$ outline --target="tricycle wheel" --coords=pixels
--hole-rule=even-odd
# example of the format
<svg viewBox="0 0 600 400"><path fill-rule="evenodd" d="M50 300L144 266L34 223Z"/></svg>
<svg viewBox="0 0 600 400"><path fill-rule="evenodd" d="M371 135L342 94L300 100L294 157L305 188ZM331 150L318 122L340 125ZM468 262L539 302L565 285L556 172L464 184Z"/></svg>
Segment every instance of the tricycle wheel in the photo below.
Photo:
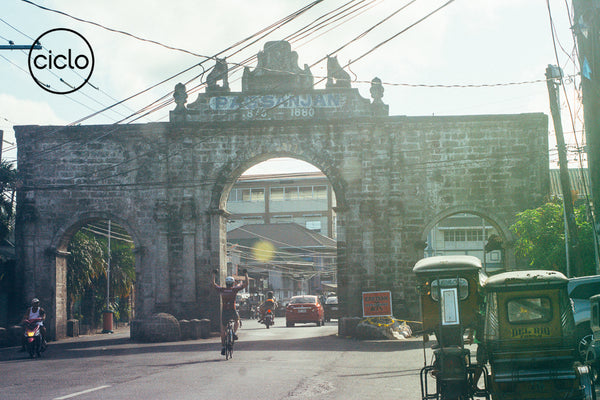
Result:
<svg viewBox="0 0 600 400"><path fill-rule="evenodd" d="M582 400L596 400L596 396L594 384L592 380L592 371L590 367L583 366L578 367L580 386L581 390L581 394L583 394Z"/></svg>
<svg viewBox="0 0 600 400"><path fill-rule="evenodd" d="M578 342L578 351L580 355L581 360L585 360L587 354L588 348L593 338L592 334L588 334L581 337Z"/></svg>

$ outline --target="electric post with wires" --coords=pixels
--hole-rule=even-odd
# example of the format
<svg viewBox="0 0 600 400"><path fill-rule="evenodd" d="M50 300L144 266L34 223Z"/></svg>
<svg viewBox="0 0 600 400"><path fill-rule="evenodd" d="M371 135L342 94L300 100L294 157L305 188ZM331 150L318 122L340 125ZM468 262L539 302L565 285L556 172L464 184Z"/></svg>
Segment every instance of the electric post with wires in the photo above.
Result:
<svg viewBox="0 0 600 400"><path fill-rule="evenodd" d="M559 161L560 173L560 179L565 219L566 231L569 233L565 239L565 243L567 256L567 276L583 276L583 264L579 247L579 242L574 209L574 204L568 171L568 163L562 127L562 122L560 113L559 94L559 87L562 80L562 71L558 66L549 65L546 69L546 76L551 110L555 131Z"/></svg>
<svg viewBox="0 0 600 400"><path fill-rule="evenodd" d="M109 218L108 223L107 248L107 259L106 278L107 282L106 289L106 308L103 312L103 328L102 333L113 333L113 310L111 309L110 298L110 278L111 256L111 221Z"/></svg>
<svg viewBox="0 0 600 400"><path fill-rule="evenodd" d="M594 234L596 273L600 274L599 240L600 234L600 113L600 78L598 72L600 68L600 32L599 28L600 22L600 2L585 0L573 0L574 15L572 28L577 40L577 46L581 75L582 98L584 109L584 119L586 139L586 149L591 190L592 218L594 225Z"/></svg>

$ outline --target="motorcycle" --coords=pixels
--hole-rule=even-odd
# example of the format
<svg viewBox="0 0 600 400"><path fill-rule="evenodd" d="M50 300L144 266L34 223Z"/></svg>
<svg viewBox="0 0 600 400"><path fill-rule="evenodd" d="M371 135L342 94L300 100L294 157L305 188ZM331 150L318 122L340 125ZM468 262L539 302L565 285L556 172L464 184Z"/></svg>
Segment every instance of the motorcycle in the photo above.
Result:
<svg viewBox="0 0 600 400"><path fill-rule="evenodd" d="M266 327L268 330L274 323L274 318L273 313L271 309L268 309L266 312L262 322Z"/></svg>
<svg viewBox="0 0 600 400"><path fill-rule="evenodd" d="M251 318L254 319L260 319L260 311L258 307L259 306L253 305L251 307Z"/></svg>
<svg viewBox="0 0 600 400"><path fill-rule="evenodd" d="M40 357L42 352L45 351L45 346L43 342L40 327L37 323L41 320L39 319L24 320L24 337L25 341L26 349L29 354L31 358Z"/></svg>

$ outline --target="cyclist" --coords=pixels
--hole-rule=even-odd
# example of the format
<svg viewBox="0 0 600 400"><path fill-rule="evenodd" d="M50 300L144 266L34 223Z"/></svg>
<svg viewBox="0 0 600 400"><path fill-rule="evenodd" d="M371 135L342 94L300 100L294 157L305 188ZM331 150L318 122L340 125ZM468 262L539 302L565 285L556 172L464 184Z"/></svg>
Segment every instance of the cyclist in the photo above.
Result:
<svg viewBox="0 0 600 400"><path fill-rule="evenodd" d="M264 321L265 315L267 310L270 309L274 312L274 311L277 307L277 303L273 297L273 293L274 292L270 291L267 294L267 299L259 306L260 318L258 322L261 323Z"/></svg>
<svg viewBox="0 0 600 400"><path fill-rule="evenodd" d="M246 270L243 271L245 279L242 283L234 286L235 280L232 276L228 276L225 280L226 286L224 287L218 285L215 280L216 278L216 270L214 270L212 274L212 286L220 293L222 301L221 320L221 337L222 347L221 354L225 356L225 330L229 320L234 320L234 339L237 340L238 338L236 333L239 325L239 316L236 310L236 296L239 291L247 287L249 282L249 278Z"/></svg>

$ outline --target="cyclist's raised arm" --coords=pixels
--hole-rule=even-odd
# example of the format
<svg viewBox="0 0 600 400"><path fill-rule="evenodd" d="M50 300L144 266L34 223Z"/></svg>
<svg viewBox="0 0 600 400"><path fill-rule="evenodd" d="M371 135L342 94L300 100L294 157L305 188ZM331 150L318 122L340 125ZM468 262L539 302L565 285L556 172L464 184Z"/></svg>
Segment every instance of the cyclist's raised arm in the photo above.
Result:
<svg viewBox="0 0 600 400"><path fill-rule="evenodd" d="M245 278L245 282L244 280L243 287L245 288L249 286L249 278L248 273L246 269L243 270L243 271Z"/></svg>
<svg viewBox="0 0 600 400"><path fill-rule="evenodd" d="M212 270L211 273L211 278L212 276L211 283L211 284L214 288L219 289L220 289L220 287L216 282L216 280L217 270Z"/></svg>

